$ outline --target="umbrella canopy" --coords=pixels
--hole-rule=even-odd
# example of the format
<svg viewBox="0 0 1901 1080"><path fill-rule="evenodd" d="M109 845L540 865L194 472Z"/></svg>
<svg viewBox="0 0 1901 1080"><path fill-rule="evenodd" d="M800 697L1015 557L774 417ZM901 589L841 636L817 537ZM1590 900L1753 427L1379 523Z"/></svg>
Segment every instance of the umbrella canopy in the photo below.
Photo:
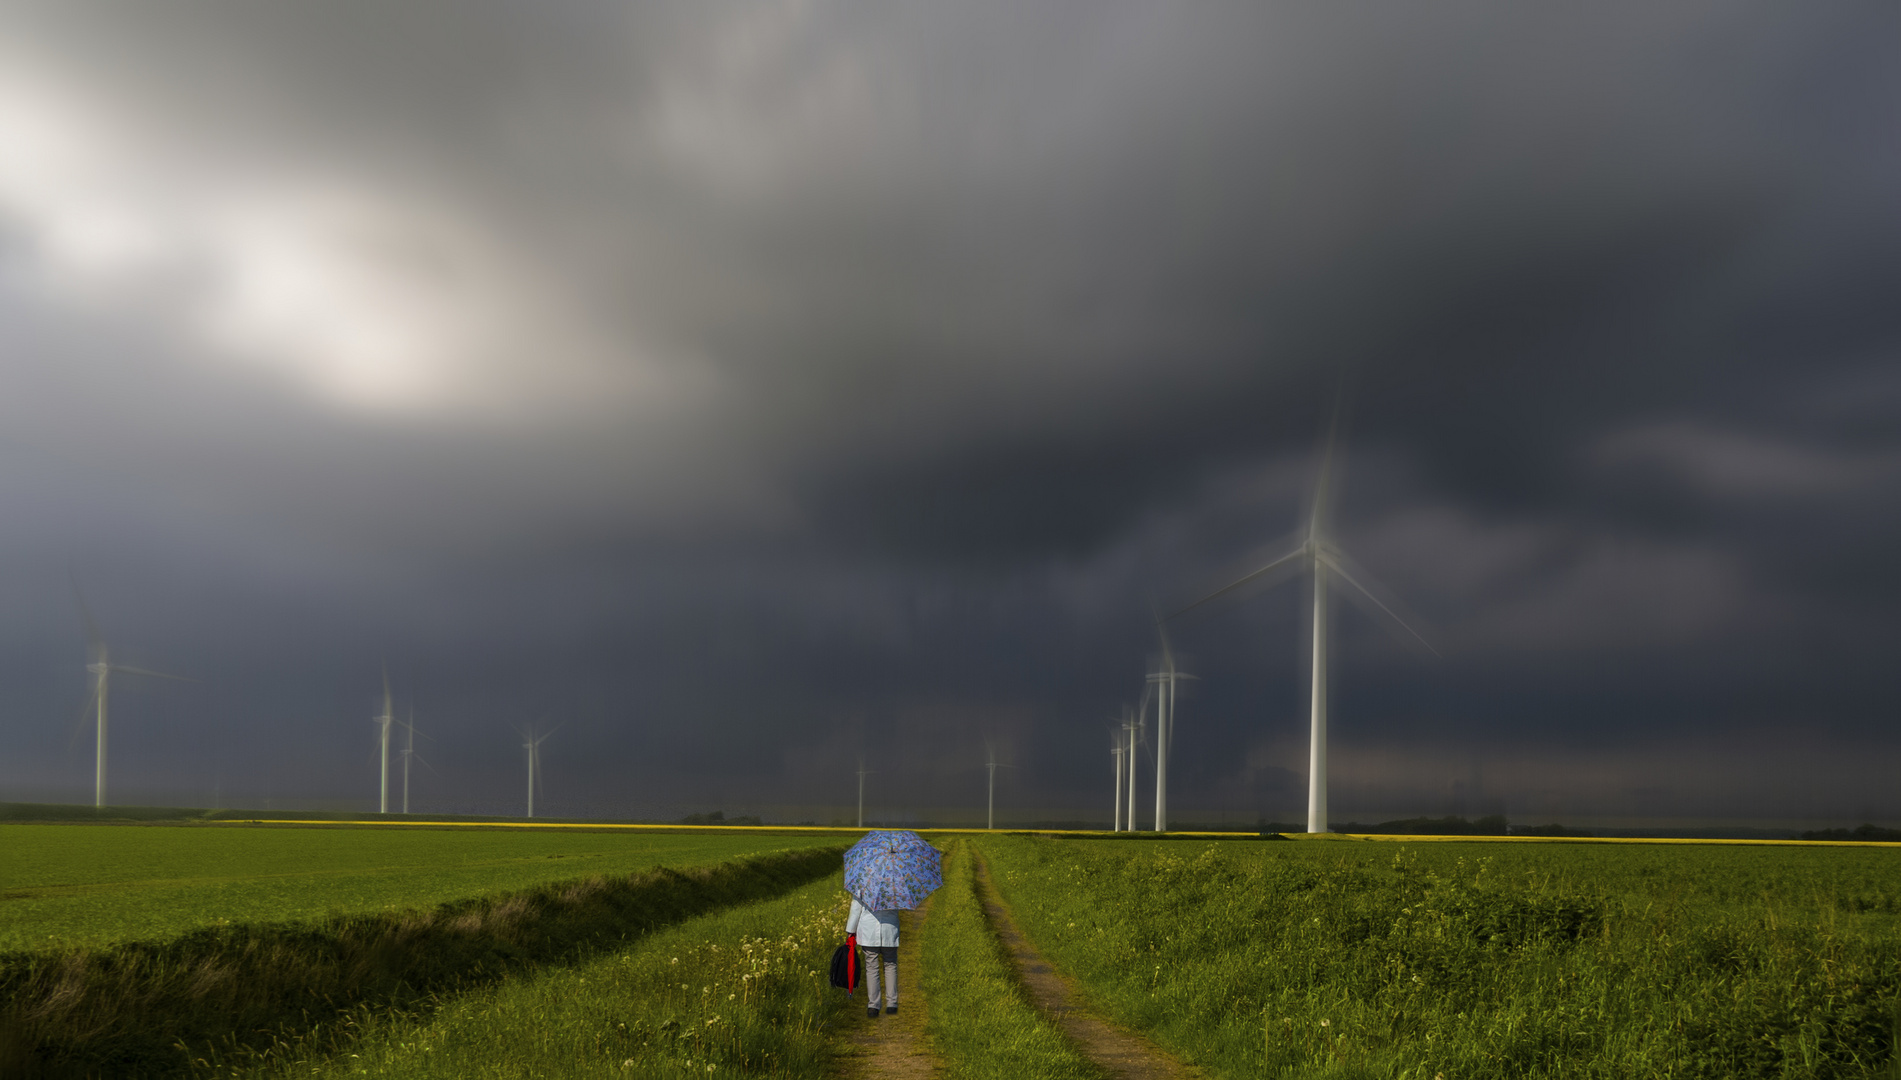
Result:
<svg viewBox="0 0 1901 1080"><path fill-rule="evenodd" d="M846 890L866 908L873 910L916 909L928 895L942 884L941 854L914 832L906 830L873 830L844 855L844 877Z"/></svg>

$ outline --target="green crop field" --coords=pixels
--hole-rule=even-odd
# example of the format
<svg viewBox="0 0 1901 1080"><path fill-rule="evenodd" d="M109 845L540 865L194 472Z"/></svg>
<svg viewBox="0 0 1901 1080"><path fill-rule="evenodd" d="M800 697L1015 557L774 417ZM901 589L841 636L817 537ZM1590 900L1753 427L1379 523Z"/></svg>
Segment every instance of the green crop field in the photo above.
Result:
<svg viewBox="0 0 1901 1080"><path fill-rule="evenodd" d="M983 859L1027 936L1078 985L1088 1006L1218 1078L1894 1077L1901 1024L1901 851L1876 848L1168 838L1155 840L945 833L946 882L921 930L922 969L904 976L929 999L926 1032L951 1077L1086 1076L1096 1072L1018 989L973 892L974 861ZM825 833L63 825L0 826L0 912L0 1071L44 1061L76 1075L830 1077L852 1058L842 1039L858 1009L824 984L821 965L840 933L838 856L854 836Z"/></svg>
<svg viewBox="0 0 1901 1080"><path fill-rule="evenodd" d="M1901 996L1901 852L1865 848L1531 845L1460 843L1110 841L996 837L979 841L1020 924L1058 968L1075 976L1098 1009L1220 1077L1360 1077L1429 1080L1439 1077L1854 1077L1892 1074Z"/></svg>
<svg viewBox="0 0 1901 1080"><path fill-rule="evenodd" d="M567 829L456 829L218 825L0 824L0 952L164 939L200 927L294 920L410 908L590 876L626 874L661 865L679 868L712 864L753 852L835 844L838 838L823 833L591 831Z"/></svg>

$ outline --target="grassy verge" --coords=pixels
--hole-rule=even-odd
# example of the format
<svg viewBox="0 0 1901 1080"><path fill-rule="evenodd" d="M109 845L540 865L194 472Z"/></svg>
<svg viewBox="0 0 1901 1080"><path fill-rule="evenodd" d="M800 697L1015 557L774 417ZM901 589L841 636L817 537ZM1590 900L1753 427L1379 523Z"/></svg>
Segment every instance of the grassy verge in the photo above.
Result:
<svg viewBox="0 0 1901 1080"><path fill-rule="evenodd" d="M973 854L968 841L956 839L945 862L945 882L933 899L923 946L923 985L930 1009L927 1032L953 1080L1067 1080L1102 1076L1101 1071L1075 1048L1055 1025L1038 1014L1017 982L1000 945L988 927L976 889Z"/></svg>
<svg viewBox="0 0 1901 1080"><path fill-rule="evenodd" d="M265 1080L297 1078L385 1077L403 1080L616 1077L668 1080L747 1077L820 1078L830 1073L836 1056L837 1019L858 1012L856 1003L825 980L829 955L841 938L845 902L835 874L784 897L706 915L657 933L630 947L571 968L547 969L454 999L422 1021L389 1014L367 1020L345 1053L326 1056L291 1051L239 1070L212 1066L206 1072Z"/></svg>
<svg viewBox="0 0 1901 1080"><path fill-rule="evenodd" d="M1817 1078L1889 1075L1901 998L1901 927L1891 903L1901 864L1837 852L1695 849L1593 853L1566 847L1525 850L1495 862L1474 848L1230 843L1174 847L1003 838L983 841L999 886L1046 957L1080 981L1094 1005L1219 1077L1523 1077Z"/></svg>
<svg viewBox="0 0 1901 1080"><path fill-rule="evenodd" d="M705 832L655 833L324 826L311 828L236 824L0 824L0 893L6 912L0 920L0 953L161 940L210 925L307 920L421 907L597 875L622 876L651 868L711 865L759 852L837 845L836 837Z"/></svg>
<svg viewBox="0 0 1901 1080"><path fill-rule="evenodd" d="M686 871L663 868L620 877L594 877L522 892L413 910L305 923L242 925L197 931L165 942L127 944L104 949L0 955L0 1075L160 1076L184 1073L194 1058L233 1060L274 1047L346 1039L352 1034L339 1018L368 1011L421 1008L441 994L486 984L550 962L575 962L682 920L730 905L769 898L838 870L839 847L768 854Z"/></svg>

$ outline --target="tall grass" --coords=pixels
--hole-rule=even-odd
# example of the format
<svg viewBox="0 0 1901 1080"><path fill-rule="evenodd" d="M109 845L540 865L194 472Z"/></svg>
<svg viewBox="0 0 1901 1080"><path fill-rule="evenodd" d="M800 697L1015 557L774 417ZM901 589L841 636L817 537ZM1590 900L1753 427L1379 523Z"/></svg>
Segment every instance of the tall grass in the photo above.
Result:
<svg viewBox="0 0 1901 1080"><path fill-rule="evenodd" d="M353 1034L345 1020L366 1010L418 1009L444 993L482 985L547 963L577 961L687 918L733 904L773 897L838 869L840 847L776 853L685 871L663 868L620 877L594 877L522 892L413 910L300 923L245 925L204 929L164 942L0 956L0 1075L161 1076L187 1072L193 1059L233 1060L286 1045L338 1043Z"/></svg>
<svg viewBox="0 0 1901 1080"><path fill-rule="evenodd" d="M988 926L976 889L973 854L967 840L952 841L945 865L944 884L933 897L922 948L922 983L929 1006L927 1033L953 1080L1084 1080L1104 1074L1082 1055L1054 1024L1036 1012L1013 973L999 943Z"/></svg>
<svg viewBox="0 0 1901 1080"><path fill-rule="evenodd" d="M1000 838L982 842L1027 934L1110 1015L1221 1076L1508 1077L1846 1077L1888 1075L1901 996L1901 926L1884 899L1901 879L1901 863L1832 863L1800 850L1773 861L1711 848L1578 856L1561 847L1491 859L1482 845L1409 846L1217 844L1134 845Z"/></svg>
<svg viewBox="0 0 1901 1080"><path fill-rule="evenodd" d="M830 952L841 939L846 902L835 874L781 898L729 909L687 921L579 966L546 969L453 999L423 1020L390 1013L367 1017L344 1053L329 1055L286 1047L271 1059L237 1068L207 1060L205 1074L263 1079L367 1077L418 1079L631 1077L670 1080L749 1077L814 1078L829 1074L837 1057L838 1019L859 1012L853 999L830 987L825 975Z"/></svg>

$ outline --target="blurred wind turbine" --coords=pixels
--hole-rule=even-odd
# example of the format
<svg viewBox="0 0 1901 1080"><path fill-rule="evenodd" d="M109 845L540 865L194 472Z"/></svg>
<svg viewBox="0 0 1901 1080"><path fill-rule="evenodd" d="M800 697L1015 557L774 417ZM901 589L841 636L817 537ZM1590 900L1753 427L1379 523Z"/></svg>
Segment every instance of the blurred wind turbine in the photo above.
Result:
<svg viewBox="0 0 1901 1080"><path fill-rule="evenodd" d="M1128 780L1125 831L1136 831L1135 813L1137 794L1137 740L1141 725L1140 718L1125 705L1122 725L1125 747L1125 763Z"/></svg>
<svg viewBox="0 0 1901 1080"><path fill-rule="evenodd" d="M427 761L416 754L414 747L416 735L420 733L414 724L414 711L412 706L410 710L409 720L403 724L406 730L406 744L402 752L402 778L403 784L402 813L410 814L410 777L412 761L421 763L433 770Z"/></svg>
<svg viewBox="0 0 1901 1080"><path fill-rule="evenodd" d="M1328 582L1337 576L1437 656L1430 642L1373 593L1360 579L1373 580L1326 536L1330 472L1337 438L1339 411L1336 407L1321 465L1305 539L1297 548L1166 617L1170 621L1277 571L1311 572L1313 581L1309 789L1307 816L1307 833L1328 832L1327 745L1327 614Z"/></svg>
<svg viewBox="0 0 1901 1080"><path fill-rule="evenodd" d="M528 792L526 817L534 817L534 802L536 789L540 780L539 745L560 729L558 727L538 736L532 727L520 732L524 740L523 747L527 750Z"/></svg>
<svg viewBox="0 0 1901 1080"><path fill-rule="evenodd" d="M1179 680L1197 677L1178 671L1164 622L1158 618L1156 625L1162 648L1163 661L1161 670L1147 676L1155 689L1157 704L1156 749L1155 832L1167 832L1167 761L1173 738L1177 684Z"/></svg>
<svg viewBox="0 0 1901 1080"><path fill-rule="evenodd" d="M383 712L372 720L379 728L380 764L379 813L388 814L389 760L390 729L395 722L386 663L383 668Z"/></svg>
<svg viewBox="0 0 1901 1080"><path fill-rule="evenodd" d="M187 682L196 681L185 677L112 663L107 644L99 633L75 580L74 591L88 638L90 659L86 669L94 675L93 702L96 712L95 808L105 806L105 794L110 684L113 672Z"/></svg>
<svg viewBox="0 0 1901 1080"><path fill-rule="evenodd" d="M989 778L988 791L988 798L987 829L994 829L994 785L996 769L1000 767L1008 768L1013 766L999 764L995 759L994 748L986 742L987 761L986 766Z"/></svg>
<svg viewBox="0 0 1901 1080"><path fill-rule="evenodd" d="M857 772L858 780L858 804L857 827L864 828L864 778L872 771L864 769L864 762L861 756Z"/></svg>
<svg viewBox="0 0 1901 1080"><path fill-rule="evenodd" d="M1113 808L1112 832L1122 832L1124 765L1125 749L1121 743L1119 731L1111 729L1112 752L1115 766L1115 794Z"/></svg>

